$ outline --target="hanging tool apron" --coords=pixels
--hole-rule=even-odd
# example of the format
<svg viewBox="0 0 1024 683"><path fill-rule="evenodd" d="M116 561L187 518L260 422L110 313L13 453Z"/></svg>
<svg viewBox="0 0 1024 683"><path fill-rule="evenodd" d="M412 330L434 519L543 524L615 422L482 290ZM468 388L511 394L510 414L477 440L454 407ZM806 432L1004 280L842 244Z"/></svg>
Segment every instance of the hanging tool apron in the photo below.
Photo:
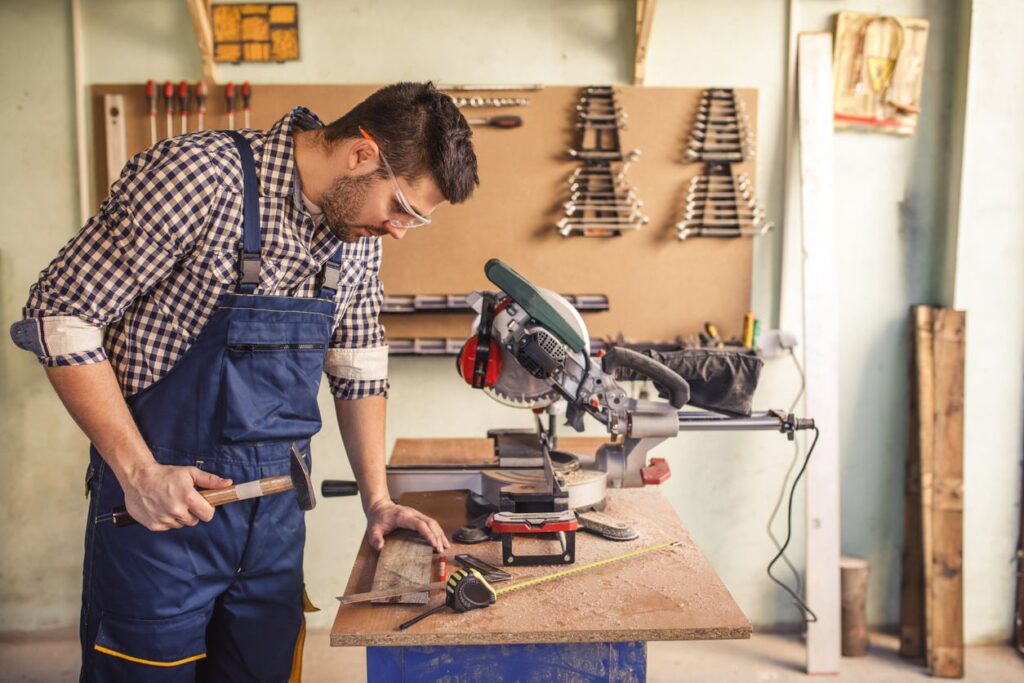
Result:
<svg viewBox="0 0 1024 683"><path fill-rule="evenodd" d="M82 681L287 681L291 674L303 620L303 575L304 519L293 492L238 502L218 508L212 522L164 532L152 532L139 525L117 529L106 517L125 500L117 480L93 446L89 474L91 501L86 538L81 636L83 648ZM333 327L341 248L332 256L318 277L320 299L254 295L260 269L261 232L256 171L251 148L243 136L229 131L241 157L244 182L244 246L237 292L224 295L195 342L164 377L127 400L134 419L157 461L164 465L195 466L239 483L289 473L289 448L294 441L309 461L309 438L321 428L317 399L327 347Z"/></svg>

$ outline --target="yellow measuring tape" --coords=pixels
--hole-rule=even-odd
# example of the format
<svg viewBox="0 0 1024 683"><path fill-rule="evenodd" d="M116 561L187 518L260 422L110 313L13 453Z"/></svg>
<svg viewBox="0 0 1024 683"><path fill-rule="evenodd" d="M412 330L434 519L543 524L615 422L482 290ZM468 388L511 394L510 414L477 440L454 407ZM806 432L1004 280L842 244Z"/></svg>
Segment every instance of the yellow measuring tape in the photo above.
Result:
<svg viewBox="0 0 1024 683"><path fill-rule="evenodd" d="M640 549L631 552L561 571L506 586L495 590L496 595L500 595L546 582L623 560L654 552L680 544L679 541L671 541Z"/></svg>

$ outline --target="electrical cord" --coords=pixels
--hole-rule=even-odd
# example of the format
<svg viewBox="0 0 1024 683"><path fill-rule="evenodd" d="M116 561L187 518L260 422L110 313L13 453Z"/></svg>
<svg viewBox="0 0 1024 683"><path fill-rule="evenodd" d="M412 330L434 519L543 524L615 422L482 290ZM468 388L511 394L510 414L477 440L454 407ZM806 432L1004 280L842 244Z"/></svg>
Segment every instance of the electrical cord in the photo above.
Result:
<svg viewBox="0 0 1024 683"><path fill-rule="evenodd" d="M796 606L804 615L804 622L811 623L819 621L817 616L798 594L782 581L772 574L772 568L779 559L783 557L792 537L792 520L794 496L798 484L807 468L810 459L818 440L820 433L818 427L814 427L814 436L801 467L794 480L789 495L787 517L787 531L785 540L779 551L768 565L766 571L769 578L791 596Z"/></svg>
<svg viewBox="0 0 1024 683"><path fill-rule="evenodd" d="M799 461L800 451L800 440L794 439L793 444L793 453L782 482L777 499L768 520L766 527L767 533L777 551L782 549L781 543L773 532L773 525L784 500L788 481L795 467ZM795 353L795 348L789 347L790 355L799 374L800 380L800 387L788 409L791 415L804 394L806 386L806 376ZM784 553L781 558L792 574L796 585L795 592L800 593L802 588L802 577L800 573Z"/></svg>

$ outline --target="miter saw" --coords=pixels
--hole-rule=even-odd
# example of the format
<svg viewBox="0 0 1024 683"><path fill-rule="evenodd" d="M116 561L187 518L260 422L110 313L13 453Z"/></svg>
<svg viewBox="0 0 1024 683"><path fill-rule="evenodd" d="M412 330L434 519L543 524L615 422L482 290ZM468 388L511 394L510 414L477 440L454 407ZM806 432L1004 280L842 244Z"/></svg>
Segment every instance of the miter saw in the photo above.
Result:
<svg viewBox="0 0 1024 683"><path fill-rule="evenodd" d="M574 534L580 526L620 541L635 537L635 532L624 523L601 514L607 489L660 483L670 474L665 459L647 460L648 451L683 430L778 430L791 438L796 430L813 428L813 421L774 410L739 418L706 411L680 411L691 397L688 382L669 367L652 358L624 347L613 347L599 358L592 358L588 331L579 313L560 295L530 283L504 263L494 258L485 265L485 274L500 292L473 292L467 300L477 313L476 334L467 341L457 359L457 369L466 382L507 406L534 410L537 416L537 430L497 430L489 433L495 444L496 462L485 466L388 467L389 492L396 497L405 492L466 489L470 492L469 503L474 521L454 536L459 542L475 542L501 535L505 565L568 563L574 562ZM554 419L562 412L571 428L582 432L587 415L604 425L611 438L590 458L558 450ZM630 397L612 376L616 370L628 370L654 381L668 401L641 400ZM513 551L513 537L519 534L556 534L562 551L553 555L519 556ZM546 413L548 426L540 417Z"/></svg>

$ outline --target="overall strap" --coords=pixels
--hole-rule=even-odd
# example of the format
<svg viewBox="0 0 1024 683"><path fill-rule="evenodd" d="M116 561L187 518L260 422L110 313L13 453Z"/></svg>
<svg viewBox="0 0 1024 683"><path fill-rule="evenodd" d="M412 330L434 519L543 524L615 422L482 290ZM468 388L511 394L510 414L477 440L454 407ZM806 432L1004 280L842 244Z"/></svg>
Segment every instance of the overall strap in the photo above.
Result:
<svg viewBox="0 0 1024 683"><path fill-rule="evenodd" d="M337 292L340 280L341 272L340 266L344 245L341 245L331 256L321 269L317 277L316 283L316 287L319 292L320 297L333 301Z"/></svg>
<svg viewBox="0 0 1024 683"><path fill-rule="evenodd" d="M261 261L261 239L260 216L258 198L258 185L255 162L250 144L241 134L233 130L224 131L230 136L240 155L243 174L243 226L244 234L243 243L240 249L239 272L237 291L244 294L252 294L258 285Z"/></svg>

